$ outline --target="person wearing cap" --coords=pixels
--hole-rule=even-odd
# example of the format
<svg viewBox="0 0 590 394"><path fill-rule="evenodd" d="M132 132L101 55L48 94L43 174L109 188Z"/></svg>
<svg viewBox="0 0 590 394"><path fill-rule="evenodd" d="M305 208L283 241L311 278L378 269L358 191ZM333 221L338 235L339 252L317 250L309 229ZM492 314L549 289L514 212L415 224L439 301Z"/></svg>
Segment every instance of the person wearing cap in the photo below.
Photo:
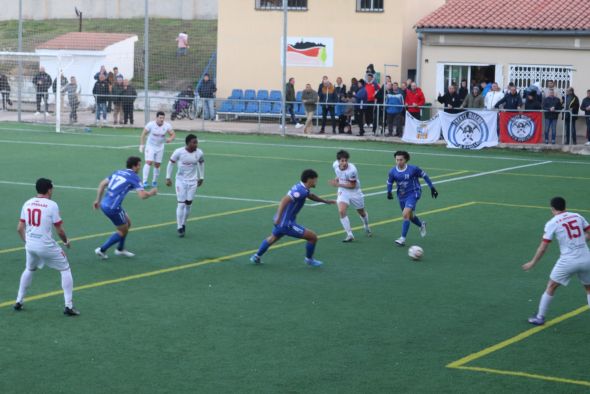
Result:
<svg viewBox="0 0 590 394"><path fill-rule="evenodd" d="M122 110L123 102L123 77L119 74L117 77L116 81L112 88L112 93L114 108L113 121L114 125L123 123L123 108Z"/></svg>

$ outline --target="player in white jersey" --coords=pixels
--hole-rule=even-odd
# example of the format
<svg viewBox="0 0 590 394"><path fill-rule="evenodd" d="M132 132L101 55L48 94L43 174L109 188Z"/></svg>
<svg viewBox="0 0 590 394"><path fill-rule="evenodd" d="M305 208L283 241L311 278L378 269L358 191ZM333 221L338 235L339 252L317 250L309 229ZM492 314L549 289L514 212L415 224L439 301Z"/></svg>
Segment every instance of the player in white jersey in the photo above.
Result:
<svg viewBox="0 0 590 394"><path fill-rule="evenodd" d="M158 111L156 115L156 120L148 123L141 134L140 141L139 151L143 153L145 147L145 163L143 169L143 188L147 187L150 168L153 164L154 167L152 181L152 187L156 187L164 151L164 144L172 142L175 137L175 133L170 124L164 121L166 114L162 111ZM147 145L146 142L146 135L147 137Z"/></svg>
<svg viewBox="0 0 590 394"><path fill-rule="evenodd" d="M545 323L545 316L556 290L560 285L567 286L572 276L577 275L586 290L588 303L590 306L590 250L586 242L590 237L590 226L586 219L579 214L566 211L566 201L561 197L554 197L550 203L554 217L546 223L542 240L532 260L524 264L522 268L527 271L534 267L544 254L550 242L555 237L559 243L560 255L551 273L547 287L541 298L537 314L528 319L529 323L536 325L541 325Z"/></svg>
<svg viewBox="0 0 590 394"><path fill-rule="evenodd" d="M358 172L354 164L349 162L349 153L343 149L337 152L337 159L333 164L333 168L337 177L329 181L331 185L338 188L337 197L337 204L341 223L347 235L343 242L350 242L354 241L354 236L352 232L350 221L347 215L348 206L351 205L356 209L363 223L367 237L372 235L369 225L368 216L364 206L364 196L361 190L360 180L358 178Z"/></svg>
<svg viewBox="0 0 590 394"><path fill-rule="evenodd" d="M26 267L21 276L20 283L14 310L19 311L23 309L26 292L32 281L34 271L46 265L59 271L61 275L61 282L64 293L65 305L64 314L70 316L76 316L80 314L73 306L72 300L73 290L73 279L67 257L61 248L53 238L51 229L55 226L56 232L66 247L70 248L70 243L63 228L58 206L55 202L51 200L53 189L52 181L41 177L36 183L37 196L26 201L22 208L17 231L25 243L26 259Z"/></svg>
<svg viewBox="0 0 590 394"><path fill-rule="evenodd" d="M166 185L171 187L172 183L171 178L174 165L178 165L175 184L177 199L177 210L176 212L178 233L180 237L184 237L186 228L186 221L190 213L193 200L197 190L202 184L204 180L204 158L202 150L198 148L198 139L194 134L188 134L185 139L186 146L175 150L171 156L166 171Z"/></svg>

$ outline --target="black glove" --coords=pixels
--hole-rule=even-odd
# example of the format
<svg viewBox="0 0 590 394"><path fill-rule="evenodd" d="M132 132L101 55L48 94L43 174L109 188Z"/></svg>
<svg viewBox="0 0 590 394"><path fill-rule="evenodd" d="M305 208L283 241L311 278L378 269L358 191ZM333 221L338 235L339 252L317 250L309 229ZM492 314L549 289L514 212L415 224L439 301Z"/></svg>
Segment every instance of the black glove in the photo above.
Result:
<svg viewBox="0 0 590 394"><path fill-rule="evenodd" d="M393 196L392 192L388 192L387 195L387 199L389 200L393 200Z"/></svg>
<svg viewBox="0 0 590 394"><path fill-rule="evenodd" d="M437 198L439 193L438 192L436 189L437 188L432 187L434 188L431 188L431 194L432 198L436 199Z"/></svg>

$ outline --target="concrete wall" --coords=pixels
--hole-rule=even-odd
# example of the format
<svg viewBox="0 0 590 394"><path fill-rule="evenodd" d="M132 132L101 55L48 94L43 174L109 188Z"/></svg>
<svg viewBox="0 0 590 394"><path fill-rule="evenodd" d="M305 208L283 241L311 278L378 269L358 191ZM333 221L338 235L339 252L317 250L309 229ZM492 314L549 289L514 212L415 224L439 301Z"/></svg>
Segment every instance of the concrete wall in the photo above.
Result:
<svg viewBox="0 0 590 394"><path fill-rule="evenodd" d="M74 6L83 12L85 18L110 18L117 19L140 18L144 17L144 8L145 0L22 0L23 8L23 18L37 20L72 18L76 18ZM218 14L217 9L217 0L148 0L149 16L156 18L189 19L216 19ZM0 0L1 9L0 20L18 20L19 0Z"/></svg>
<svg viewBox="0 0 590 394"><path fill-rule="evenodd" d="M296 90L302 90L307 82L316 88L325 74L333 81L340 75L349 87L351 77L364 77L366 66L370 63L374 64L377 72L384 73L384 64L396 64L401 67L387 69L394 80L405 79L407 69L415 65L417 43L403 44L405 40L415 41L415 33L405 35L419 19L437 6L443 4L444 0L420 0L420 8L411 0L385 0L383 13L356 12L356 0L308 0L308 11L289 11L287 36L292 37L331 37L334 41L334 67L289 67L287 73L296 79ZM217 71L218 97L227 97L233 88L273 89L282 90L281 41L283 26L283 16L281 11L255 10L255 0L219 0L218 35L218 62ZM404 45L408 54L404 60Z"/></svg>
<svg viewBox="0 0 590 394"><path fill-rule="evenodd" d="M590 74L586 71L590 54L590 49L580 45L578 49L555 49L553 44L548 49L540 48L522 48L500 47L499 45L489 46L478 45L474 46L442 45L424 45L422 60L422 88L428 101L435 101L437 96L437 64L442 63L496 64L502 65L503 82L505 86L509 81L509 65L523 64L540 65L554 65L573 66L573 85L579 97L584 97L586 90L590 88ZM538 45L543 45L544 38L540 37L528 38ZM510 42L511 38L506 36L505 41ZM549 43L556 40L548 39ZM574 37L568 41L574 42ZM467 40L464 36L461 40Z"/></svg>

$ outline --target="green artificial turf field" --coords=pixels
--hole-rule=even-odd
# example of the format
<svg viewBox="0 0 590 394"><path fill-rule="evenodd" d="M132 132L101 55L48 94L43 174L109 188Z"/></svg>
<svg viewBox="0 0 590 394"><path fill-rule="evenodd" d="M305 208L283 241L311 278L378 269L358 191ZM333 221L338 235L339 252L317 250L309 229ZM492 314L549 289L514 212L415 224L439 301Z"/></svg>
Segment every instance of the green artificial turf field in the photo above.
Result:
<svg viewBox="0 0 590 394"><path fill-rule="evenodd" d="M82 134L57 134L39 126L0 124L0 154L2 158L0 252L0 393L41 393L168 392L411 393L586 392L590 387L586 346L590 321L585 294L575 277L569 287L559 289L545 327L532 329L525 320L535 309L559 250L555 244L534 271L525 273L519 267L531 258L539 242L545 222L550 219L549 198L563 194L569 209L590 217L590 162L586 157L497 150L474 152L382 143L198 133L206 161L206 178L194 204L185 239L176 236L174 188L160 187L160 196L142 201L131 192L123 203L133 223L126 247L137 254L132 260L115 256L111 248L108 261L100 261L93 252L114 230L108 218L91 208L99 181L123 166L128 155L138 155L139 129L104 129ZM316 169L320 176L316 193L334 199L336 190L328 185L337 149L348 149L359 171L374 236L365 238L358 215L349 210L357 241L345 245L336 207L307 202L297 221L321 236L315 254L325 264L317 269L304 265L304 243L291 238L281 240L263 258L263 265L254 265L247 260L270 230L277 203L307 167ZM81 314L78 318L65 318L58 272L46 268L36 273L22 313L12 309L24 263L24 250L15 230L23 202L35 194L33 183L41 176L54 180L54 200L59 204L66 232L73 242L68 252L75 283L74 301ZM419 263L409 260L406 249L393 245L401 229L399 203L385 199L385 183L395 149L410 150L411 162L427 171L441 194L436 201L425 192L418 205L418 215L428 222L428 236L422 239L413 225L406 244L423 246L426 255ZM183 132L164 155L183 144Z"/></svg>

